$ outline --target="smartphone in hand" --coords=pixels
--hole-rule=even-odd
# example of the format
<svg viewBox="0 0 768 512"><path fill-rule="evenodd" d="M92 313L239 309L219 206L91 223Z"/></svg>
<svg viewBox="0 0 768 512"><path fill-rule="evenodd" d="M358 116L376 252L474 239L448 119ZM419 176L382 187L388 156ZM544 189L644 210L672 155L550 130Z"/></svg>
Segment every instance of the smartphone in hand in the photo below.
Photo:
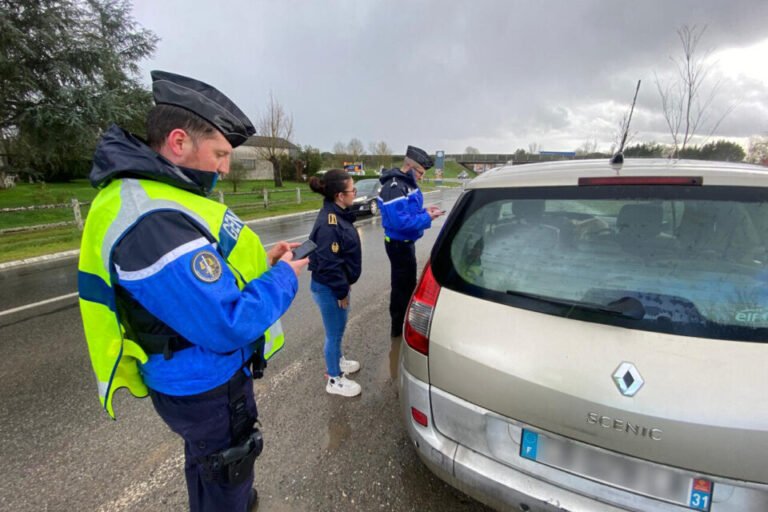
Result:
<svg viewBox="0 0 768 512"><path fill-rule="evenodd" d="M313 241L308 239L299 246L292 250L293 254L293 260L296 260L305 258L315 250L317 246Z"/></svg>

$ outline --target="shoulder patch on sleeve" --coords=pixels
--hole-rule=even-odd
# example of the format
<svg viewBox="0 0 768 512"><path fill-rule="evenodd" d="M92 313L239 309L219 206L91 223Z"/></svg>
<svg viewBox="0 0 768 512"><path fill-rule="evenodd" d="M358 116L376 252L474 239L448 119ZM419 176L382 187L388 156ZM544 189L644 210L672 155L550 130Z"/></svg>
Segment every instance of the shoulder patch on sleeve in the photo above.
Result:
<svg viewBox="0 0 768 512"><path fill-rule="evenodd" d="M329 213L328 216L328 225L337 225L337 219L336 214L332 213Z"/></svg>
<svg viewBox="0 0 768 512"><path fill-rule="evenodd" d="M194 276L199 280L206 283L212 283L218 281L222 274L222 267L220 262L216 256L210 251L206 250L202 250L193 256L191 265Z"/></svg>

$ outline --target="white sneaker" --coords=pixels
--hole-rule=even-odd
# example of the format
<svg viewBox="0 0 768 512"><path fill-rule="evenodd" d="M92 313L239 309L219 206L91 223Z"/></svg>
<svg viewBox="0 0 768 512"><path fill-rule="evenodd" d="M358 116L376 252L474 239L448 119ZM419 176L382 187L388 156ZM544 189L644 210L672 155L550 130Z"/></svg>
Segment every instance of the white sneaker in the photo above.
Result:
<svg viewBox="0 0 768 512"><path fill-rule="evenodd" d="M361 392L361 386L354 381L348 379L343 374L339 377L333 377L329 378L326 387L326 392L330 394L335 394L347 397L353 397L359 395Z"/></svg>
<svg viewBox="0 0 768 512"><path fill-rule="evenodd" d="M339 362L340 369L343 374L351 374L356 372L360 370L361 366L359 362L352 360L347 360L343 355Z"/></svg>

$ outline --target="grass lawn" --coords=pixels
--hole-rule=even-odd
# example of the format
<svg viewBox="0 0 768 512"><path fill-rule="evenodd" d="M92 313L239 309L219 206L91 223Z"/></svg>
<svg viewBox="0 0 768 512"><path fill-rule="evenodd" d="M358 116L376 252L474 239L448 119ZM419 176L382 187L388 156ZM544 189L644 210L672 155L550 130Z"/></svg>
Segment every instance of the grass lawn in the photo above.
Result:
<svg viewBox="0 0 768 512"><path fill-rule="evenodd" d="M306 211L316 211L322 206L322 198L310 190L308 184L285 181L283 189L275 189L273 180L244 181L238 184L238 195L233 195L233 184L226 180L221 180L211 198L218 201L218 190L223 191L225 203L243 220L249 220ZM35 231L0 234L0 263L79 248L80 232L74 225ZM76 198L81 202L90 202L98 192L85 180L76 180L69 183L19 184L12 189L0 190L0 209L14 207L63 203L69 204L72 198ZM0 229L75 220L72 207L61 208L14 212L0 212ZM263 208L263 188L269 189L269 208ZM436 189L433 183L424 183L422 188L426 192ZM452 170L453 177L464 169L453 162L446 162L455 164L460 170ZM88 206L81 206L83 218L87 217ZM301 204L297 203L296 188L300 188ZM366 176L359 179L370 179L376 176ZM449 177L447 168L444 176ZM444 183L449 186L458 184Z"/></svg>

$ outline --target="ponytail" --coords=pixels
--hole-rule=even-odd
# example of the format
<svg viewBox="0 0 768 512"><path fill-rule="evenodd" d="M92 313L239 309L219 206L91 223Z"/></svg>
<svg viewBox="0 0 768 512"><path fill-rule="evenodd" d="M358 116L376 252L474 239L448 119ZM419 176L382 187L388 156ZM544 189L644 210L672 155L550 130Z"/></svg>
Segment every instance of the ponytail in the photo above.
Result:
<svg viewBox="0 0 768 512"><path fill-rule="evenodd" d="M309 186L312 191L325 197L327 200L334 201L336 194L345 191L347 181L351 179L348 173L341 169L331 169L321 176L312 176L309 180Z"/></svg>

